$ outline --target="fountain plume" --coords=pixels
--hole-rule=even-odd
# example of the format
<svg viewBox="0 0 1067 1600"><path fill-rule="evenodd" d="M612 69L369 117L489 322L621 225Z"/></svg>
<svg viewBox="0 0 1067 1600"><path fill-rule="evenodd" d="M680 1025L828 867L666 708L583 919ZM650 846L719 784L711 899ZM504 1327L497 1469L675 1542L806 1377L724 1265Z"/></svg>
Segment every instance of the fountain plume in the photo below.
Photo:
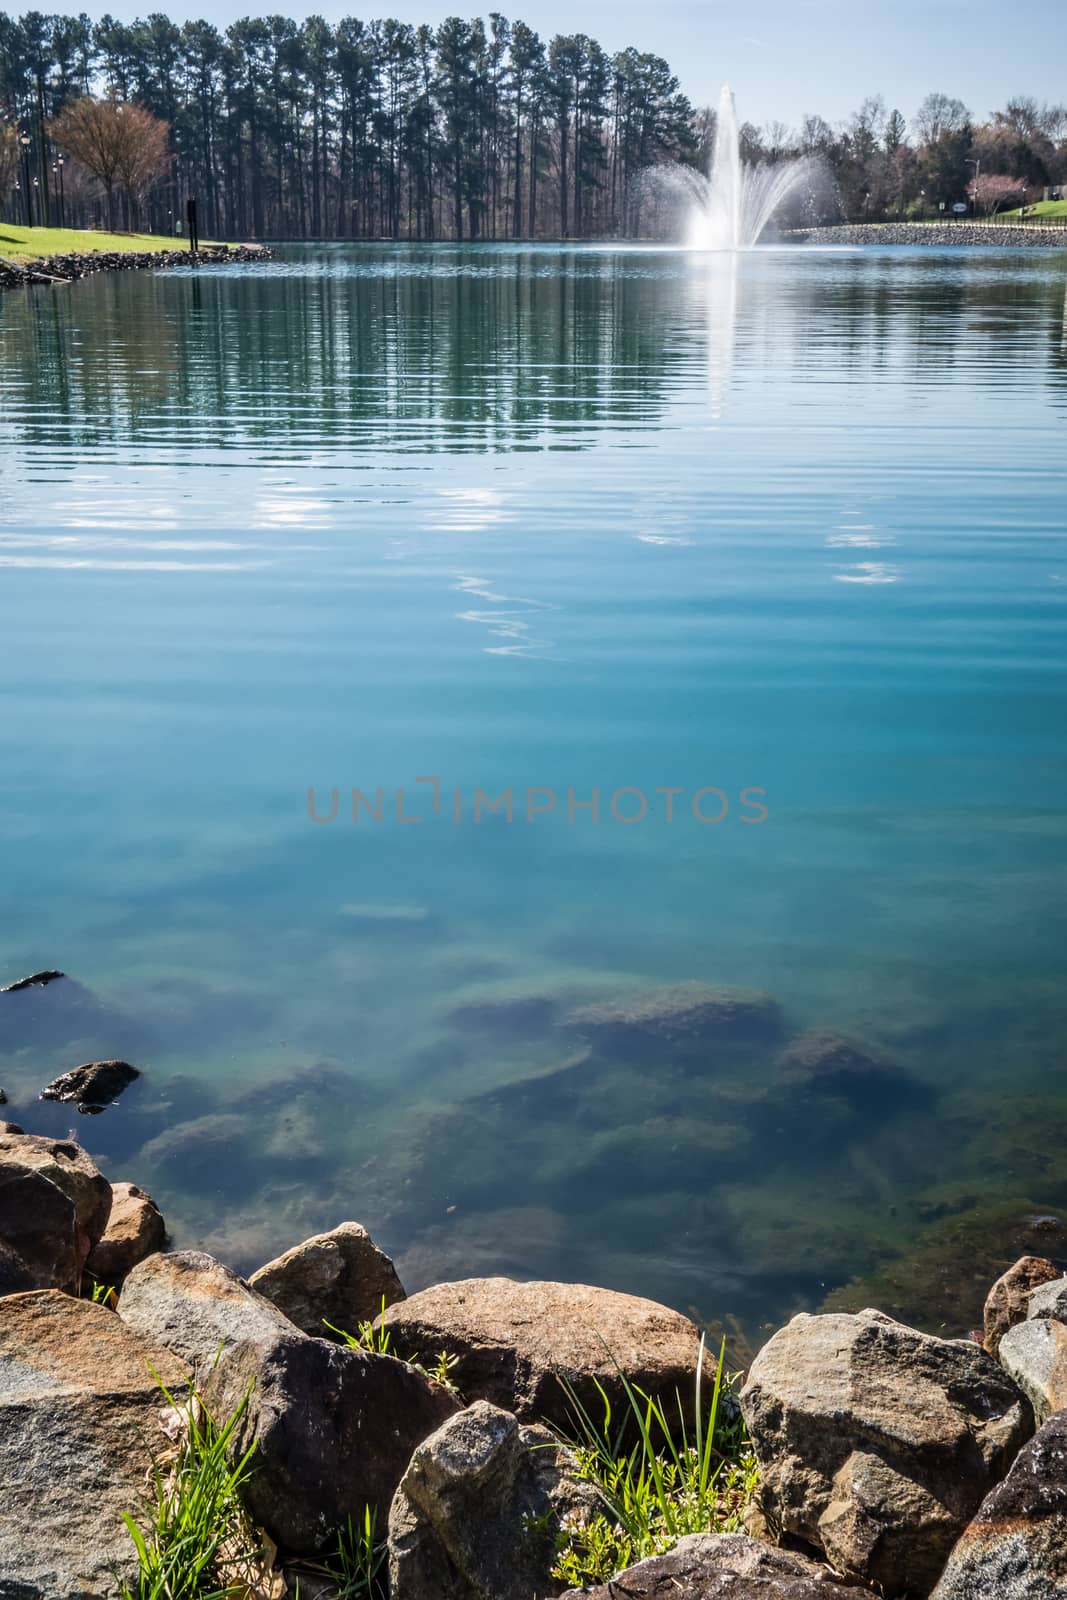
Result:
<svg viewBox="0 0 1067 1600"><path fill-rule="evenodd" d="M660 193L682 199L687 207L686 240L690 248L711 251L735 251L753 247L786 200L801 192L812 193L821 179L820 162L804 157L773 163L748 164L741 160L739 128L733 91L725 84L720 95L713 148L708 175L683 166L657 167L651 173L652 187Z"/></svg>

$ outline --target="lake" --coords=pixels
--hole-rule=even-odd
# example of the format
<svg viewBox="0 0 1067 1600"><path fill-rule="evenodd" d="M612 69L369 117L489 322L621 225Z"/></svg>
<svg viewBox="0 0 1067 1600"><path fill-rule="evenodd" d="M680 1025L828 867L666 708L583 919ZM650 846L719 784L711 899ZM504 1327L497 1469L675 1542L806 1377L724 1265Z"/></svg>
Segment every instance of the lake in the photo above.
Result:
<svg viewBox="0 0 1067 1600"><path fill-rule="evenodd" d="M313 1231L355 1217L395 1256L406 1285L490 1273L588 1280L661 1298L755 1343L771 1321L824 1304L880 1303L927 1324L968 1323L990 1266L1027 1248L1067 1252L1067 1081L1065 721L1067 710L1067 251L767 248L729 259L655 247L285 245L260 266L99 276L71 287L6 294L0 306L0 610L4 681L0 981L61 967L69 981L2 999L0 1073L15 1119L36 1131L76 1131L110 1173L151 1189L180 1244L201 1243L246 1270ZM592 1042L570 1015L584 1005L694 982L771 996L774 1020L761 1034ZM132 1058L144 1079L95 1121L34 1100L48 1077L96 1055Z"/></svg>

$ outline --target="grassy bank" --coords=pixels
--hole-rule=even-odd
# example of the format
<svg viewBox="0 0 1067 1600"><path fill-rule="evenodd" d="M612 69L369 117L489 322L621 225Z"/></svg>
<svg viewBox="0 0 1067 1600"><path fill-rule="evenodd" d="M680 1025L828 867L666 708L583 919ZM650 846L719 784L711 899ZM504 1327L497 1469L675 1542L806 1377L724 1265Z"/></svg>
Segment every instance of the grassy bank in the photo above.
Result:
<svg viewBox="0 0 1067 1600"><path fill-rule="evenodd" d="M0 222L0 256L19 265L63 255L114 252L146 253L183 248L187 241L180 237L137 233L112 233L107 231L32 227ZM205 247L213 241L202 240Z"/></svg>

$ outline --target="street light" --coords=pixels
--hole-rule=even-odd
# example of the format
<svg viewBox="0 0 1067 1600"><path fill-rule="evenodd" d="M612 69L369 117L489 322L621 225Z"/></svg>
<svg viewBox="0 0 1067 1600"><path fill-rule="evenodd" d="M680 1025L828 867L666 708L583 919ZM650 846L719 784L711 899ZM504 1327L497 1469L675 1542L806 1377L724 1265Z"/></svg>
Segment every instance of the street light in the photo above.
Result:
<svg viewBox="0 0 1067 1600"><path fill-rule="evenodd" d="M24 183L26 206L27 226L33 228L32 197L32 187L30 182L29 153L31 142L29 134L23 129L20 133L20 143L22 150L24 173Z"/></svg>
<svg viewBox="0 0 1067 1600"><path fill-rule="evenodd" d="M61 153L51 169L58 179L59 199L59 227L65 227L65 202L64 179L64 158Z"/></svg>

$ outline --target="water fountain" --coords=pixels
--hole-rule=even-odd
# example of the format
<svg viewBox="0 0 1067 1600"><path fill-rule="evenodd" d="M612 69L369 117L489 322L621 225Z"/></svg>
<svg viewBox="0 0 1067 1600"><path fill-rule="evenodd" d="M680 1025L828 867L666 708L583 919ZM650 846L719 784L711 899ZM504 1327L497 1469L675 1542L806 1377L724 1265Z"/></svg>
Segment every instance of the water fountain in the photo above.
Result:
<svg viewBox="0 0 1067 1600"><path fill-rule="evenodd" d="M656 189L681 195L687 204L687 242L690 248L711 251L737 251L754 246L779 208L789 197L804 190L813 191L819 176L819 163L806 158L752 165L741 160L738 122L733 91L725 84L719 100L714 147L708 175L680 166L654 168L650 176Z"/></svg>

